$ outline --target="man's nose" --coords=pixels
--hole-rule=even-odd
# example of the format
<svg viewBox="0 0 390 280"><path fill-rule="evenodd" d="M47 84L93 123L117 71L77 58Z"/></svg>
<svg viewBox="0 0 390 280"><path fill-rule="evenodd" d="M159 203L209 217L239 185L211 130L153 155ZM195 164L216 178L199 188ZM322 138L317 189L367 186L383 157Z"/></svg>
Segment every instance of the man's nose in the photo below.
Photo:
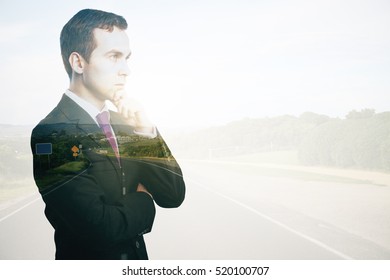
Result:
<svg viewBox="0 0 390 280"><path fill-rule="evenodd" d="M121 64L119 71L119 75L124 76L129 76L130 74L130 69L128 65L127 60L124 60Z"/></svg>

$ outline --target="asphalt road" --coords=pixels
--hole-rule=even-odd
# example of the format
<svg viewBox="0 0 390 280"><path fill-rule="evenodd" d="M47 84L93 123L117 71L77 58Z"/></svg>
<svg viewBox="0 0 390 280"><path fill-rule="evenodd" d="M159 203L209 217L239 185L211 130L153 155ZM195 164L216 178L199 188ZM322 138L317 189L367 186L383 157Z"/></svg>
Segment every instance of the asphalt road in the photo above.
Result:
<svg viewBox="0 0 390 280"><path fill-rule="evenodd" d="M197 161L183 161L181 163L188 188L187 199L181 208L174 210L160 209L152 232L147 238L151 258L162 259L173 259L177 258L190 259L390 259L390 187L373 185L364 181L346 180L340 177L322 176L301 172L294 172L243 164Z"/></svg>
<svg viewBox="0 0 390 280"><path fill-rule="evenodd" d="M44 215L44 204L38 193L36 193L1 211L0 222L0 259L5 260L35 260L33 259L43 260L54 259L54 231Z"/></svg>
<svg viewBox="0 0 390 280"><path fill-rule="evenodd" d="M178 209L158 209L153 231L145 236L150 259L390 259L390 187L355 181L338 182L336 178L324 177L314 178L257 166L212 162L181 161L187 187L187 195L184 204ZM43 214L44 206L37 193L0 212L0 259L54 259L53 231Z"/></svg>

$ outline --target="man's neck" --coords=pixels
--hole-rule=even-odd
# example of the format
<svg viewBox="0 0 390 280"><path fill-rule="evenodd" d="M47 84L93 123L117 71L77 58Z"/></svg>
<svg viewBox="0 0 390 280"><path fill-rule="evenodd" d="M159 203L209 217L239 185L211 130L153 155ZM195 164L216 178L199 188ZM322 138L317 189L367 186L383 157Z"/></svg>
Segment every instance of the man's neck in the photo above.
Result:
<svg viewBox="0 0 390 280"><path fill-rule="evenodd" d="M103 101L97 98L96 97L93 93L89 92L88 90L83 87L81 87L71 83L68 89L79 97L83 99L98 109L99 111L103 109L105 105L105 101L103 99Z"/></svg>
<svg viewBox="0 0 390 280"><path fill-rule="evenodd" d="M103 111L107 111L108 109L108 107L106 105L102 108L98 109L89 102L77 95L69 89L64 93L70 98L85 111L85 112L89 114L92 119L97 123L96 116Z"/></svg>

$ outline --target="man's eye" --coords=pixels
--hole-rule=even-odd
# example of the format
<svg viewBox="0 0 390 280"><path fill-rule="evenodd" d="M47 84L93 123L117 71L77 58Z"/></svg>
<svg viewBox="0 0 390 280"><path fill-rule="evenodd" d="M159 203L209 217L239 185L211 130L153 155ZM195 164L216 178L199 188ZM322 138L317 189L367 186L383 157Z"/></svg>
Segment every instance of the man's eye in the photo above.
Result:
<svg viewBox="0 0 390 280"><path fill-rule="evenodd" d="M112 56L111 54L109 58L113 61L117 61L119 57L117 54L113 54Z"/></svg>

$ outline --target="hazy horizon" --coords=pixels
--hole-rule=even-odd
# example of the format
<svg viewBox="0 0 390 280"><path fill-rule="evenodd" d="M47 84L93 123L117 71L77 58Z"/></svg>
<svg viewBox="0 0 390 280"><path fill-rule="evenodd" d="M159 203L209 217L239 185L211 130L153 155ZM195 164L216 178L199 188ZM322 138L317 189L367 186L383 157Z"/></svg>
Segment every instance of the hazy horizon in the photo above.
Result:
<svg viewBox="0 0 390 280"><path fill-rule="evenodd" d="M290 116L298 118L305 113L312 113L325 116L331 118L341 119L346 119L346 115L350 112L355 111L359 112L365 109L373 109L371 108L363 108L360 110L351 109L342 116L335 116L309 111L303 112L297 115L291 114L283 114L272 116L250 117L244 116L236 119L226 120L226 122L216 123L211 124L203 126L199 125L181 126L169 126L163 125L157 127L161 130L168 133L170 136L174 136L176 134L191 132L195 132L198 130L209 129L215 127L221 127L237 122L248 120L269 119L281 117L286 116ZM1 126L24 127L28 127L30 129L34 128L38 123L21 123L23 124L0 122L0 123ZM385 113L390 111L383 111L379 112L374 109L376 114Z"/></svg>

